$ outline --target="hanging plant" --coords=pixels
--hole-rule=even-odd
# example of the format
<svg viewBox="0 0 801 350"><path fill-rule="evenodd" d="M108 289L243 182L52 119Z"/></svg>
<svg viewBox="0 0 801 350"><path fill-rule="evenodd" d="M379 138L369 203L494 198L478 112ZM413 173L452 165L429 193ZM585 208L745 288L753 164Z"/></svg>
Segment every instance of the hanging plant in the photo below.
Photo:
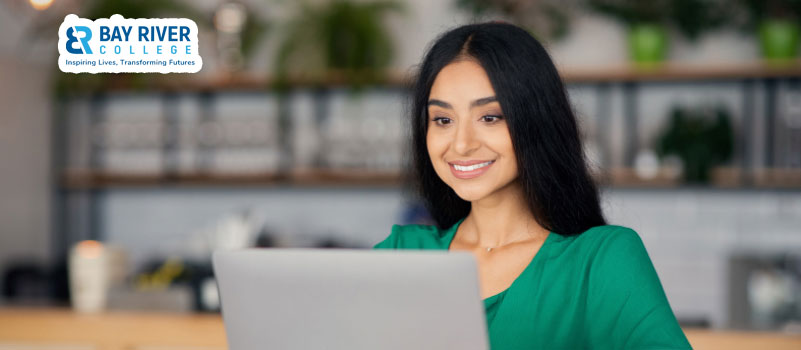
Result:
<svg viewBox="0 0 801 350"><path fill-rule="evenodd" d="M336 81L358 85L378 81L384 78L385 70L391 62L394 55L393 42L384 21L385 16L392 12L398 12L402 10L400 3L392 1L365 2L345 0L334 0L321 5L317 5L306 2L299 3L297 15L286 26L286 34L280 45L276 61L275 72L278 85L286 85L290 79L317 82Z"/></svg>
<svg viewBox="0 0 801 350"><path fill-rule="evenodd" d="M456 0L457 7L467 10L478 20L485 20L489 18L502 18L526 29L533 35L541 39L561 39L569 33L572 18L579 7L579 0L540 0L530 1L508 0Z"/></svg>

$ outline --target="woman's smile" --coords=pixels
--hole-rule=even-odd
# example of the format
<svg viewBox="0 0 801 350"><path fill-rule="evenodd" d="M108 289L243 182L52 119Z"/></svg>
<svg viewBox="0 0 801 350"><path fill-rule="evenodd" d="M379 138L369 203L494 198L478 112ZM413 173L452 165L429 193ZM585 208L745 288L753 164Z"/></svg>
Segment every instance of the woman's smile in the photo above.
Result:
<svg viewBox="0 0 801 350"><path fill-rule="evenodd" d="M483 174L488 171L491 166L496 161L491 160L489 161L463 161L449 162L450 168L454 176L460 179L470 179L475 178Z"/></svg>

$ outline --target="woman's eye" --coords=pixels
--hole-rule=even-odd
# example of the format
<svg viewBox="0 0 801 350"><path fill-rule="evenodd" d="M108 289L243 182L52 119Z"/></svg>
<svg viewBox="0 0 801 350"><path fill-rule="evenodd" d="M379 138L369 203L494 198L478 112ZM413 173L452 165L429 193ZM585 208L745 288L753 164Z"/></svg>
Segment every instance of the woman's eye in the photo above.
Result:
<svg viewBox="0 0 801 350"><path fill-rule="evenodd" d="M431 120L435 122L435 123L439 125L444 125L452 123L450 122L452 121L448 118L444 117L436 117Z"/></svg>
<svg viewBox="0 0 801 350"><path fill-rule="evenodd" d="M504 117L497 115L486 115L481 117L482 120L489 123L493 123L498 121L502 119Z"/></svg>

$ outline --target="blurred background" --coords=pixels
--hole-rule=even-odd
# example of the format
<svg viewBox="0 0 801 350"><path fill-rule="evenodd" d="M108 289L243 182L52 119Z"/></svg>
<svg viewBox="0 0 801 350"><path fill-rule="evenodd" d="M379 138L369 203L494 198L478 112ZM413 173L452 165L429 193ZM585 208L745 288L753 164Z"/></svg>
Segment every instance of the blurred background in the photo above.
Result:
<svg viewBox="0 0 801 350"><path fill-rule="evenodd" d="M559 68L580 121L587 154L601 187L604 210L611 223L631 227L641 235L659 274L674 312L684 327L801 333L801 61L798 57L801 1L791 0L615 0L389 0L236 0L0 0L0 307L74 307L81 310L138 310L216 313L220 307L209 259L212 250L252 246L368 248L388 235L392 224L430 223L425 211L404 186L407 84L429 43L445 30L472 21L501 20L521 25L544 43ZM198 74L64 74L57 69L57 29L68 12L93 19L119 14L127 18L188 17L197 22L204 67ZM103 278L104 295L80 299L82 278Z"/></svg>

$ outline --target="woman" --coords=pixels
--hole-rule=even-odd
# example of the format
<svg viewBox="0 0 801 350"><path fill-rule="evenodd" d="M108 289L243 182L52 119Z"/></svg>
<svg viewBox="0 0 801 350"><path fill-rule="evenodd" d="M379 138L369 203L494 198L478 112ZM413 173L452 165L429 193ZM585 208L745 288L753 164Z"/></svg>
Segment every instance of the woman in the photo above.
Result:
<svg viewBox="0 0 801 350"><path fill-rule="evenodd" d="M582 150L578 127L558 73L544 48L528 32L509 24L487 23L462 26L442 35L425 56L413 91L412 122L413 169L421 196L437 225L395 225L390 236L375 247L386 249L435 249L472 252L477 258L481 295L484 300L491 349L687 349L691 348L671 310L655 270L637 233L628 228L606 225L599 202L598 191L589 173Z"/></svg>

